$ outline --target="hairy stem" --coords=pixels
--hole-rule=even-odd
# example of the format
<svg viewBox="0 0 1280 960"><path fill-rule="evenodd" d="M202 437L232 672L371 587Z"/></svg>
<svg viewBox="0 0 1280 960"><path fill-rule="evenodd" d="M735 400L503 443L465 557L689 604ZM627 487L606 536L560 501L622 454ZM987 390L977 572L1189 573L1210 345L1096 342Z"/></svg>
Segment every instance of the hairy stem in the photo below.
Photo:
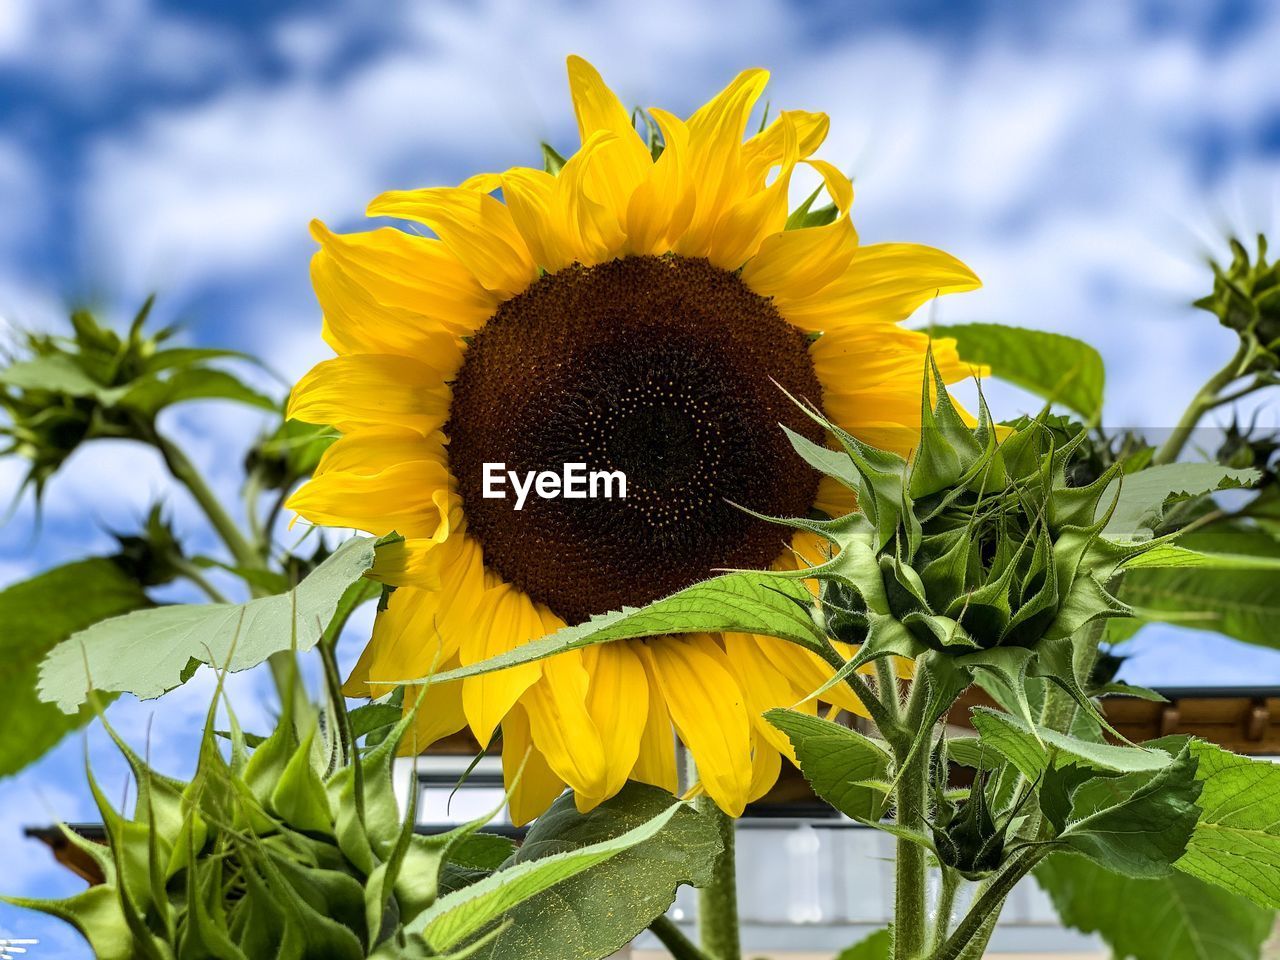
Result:
<svg viewBox="0 0 1280 960"><path fill-rule="evenodd" d="M1182 451L1194 430L1204 415L1216 406L1221 391L1239 377L1239 366L1247 356L1247 345L1242 342L1229 362L1202 386L1184 412L1174 430L1152 459L1153 465L1162 465L1174 462Z"/></svg>
<svg viewBox="0 0 1280 960"><path fill-rule="evenodd" d="M1069 732L1080 709L1075 700L1055 685L1046 683L1044 702L1041 709L1040 726L1064 733ZM989 922L978 927L972 938L969 951L964 954L965 960L971 957L981 958L994 931L995 923L1004 904L1002 898L991 907ZM1086 677L1093 669L1098 657L1098 646L1105 628L1105 620L1088 625L1090 640L1079 668ZM1033 841L1039 839L1045 822L1043 817L1038 811L1031 815L1019 834L1022 839ZM978 888L977 899L983 899L995 883L990 878ZM1015 795L1025 788L1027 782L1025 776L1019 774Z"/></svg>
<svg viewBox="0 0 1280 960"><path fill-rule="evenodd" d="M715 863L712 881L698 892L698 925L702 952L711 960L740 960L741 952L739 937L736 878L735 843L735 820L720 810L710 797L703 795L694 802L697 808L715 823L722 846L722 852Z"/></svg>
<svg viewBox="0 0 1280 960"><path fill-rule="evenodd" d="M1051 850L1046 846L1026 847L1015 859L1011 860L977 899L951 935L929 960L958 960L982 930L988 929L990 917L998 914L1012 888L1035 867Z"/></svg>
<svg viewBox="0 0 1280 960"><path fill-rule="evenodd" d="M706 954L683 933L676 924L665 915L661 915L650 924L649 928L660 941L674 960L709 960Z"/></svg>
<svg viewBox="0 0 1280 960"><path fill-rule="evenodd" d="M944 943L948 933L955 908L955 902L961 879L959 873L949 868L943 867L941 874L941 885L939 897L935 910L931 952L937 952Z"/></svg>
<svg viewBox="0 0 1280 960"><path fill-rule="evenodd" d="M877 692L888 714L897 720L901 714L900 694L896 671L892 657L883 657L876 660L877 680Z"/></svg>
<svg viewBox="0 0 1280 960"><path fill-rule="evenodd" d="M919 844L900 837L896 843L895 909L894 932L894 960L916 960L925 949L927 933L927 865L926 852ZM929 748L912 750L910 743L894 749L899 766L895 802L895 820L897 825L916 832L927 831L927 811ZM927 683L919 678L913 683L907 705L904 723L908 731L916 732L923 721L927 694Z"/></svg>

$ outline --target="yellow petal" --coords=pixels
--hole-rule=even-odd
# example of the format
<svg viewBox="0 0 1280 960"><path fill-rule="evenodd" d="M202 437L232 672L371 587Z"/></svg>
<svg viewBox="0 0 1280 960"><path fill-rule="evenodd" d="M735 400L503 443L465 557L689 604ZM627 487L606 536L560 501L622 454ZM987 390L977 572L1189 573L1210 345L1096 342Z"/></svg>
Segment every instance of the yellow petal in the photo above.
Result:
<svg viewBox="0 0 1280 960"><path fill-rule="evenodd" d="M421 599L416 621L420 625L417 633L403 632L380 636L375 630L375 640L365 652L374 651L368 662L367 676L376 681L403 681L424 676L434 658L437 643L441 660L453 658L460 649L463 639L474 633L478 609L484 596L486 575L478 542L459 533L435 547L430 555L437 560L433 573L439 580L439 589L417 589L412 583L397 590L391 597L397 597L403 592ZM375 566L375 573L381 561L386 546L379 548Z"/></svg>
<svg viewBox="0 0 1280 960"><path fill-rule="evenodd" d="M722 636L727 659L742 691L756 735L762 737L776 752L780 751L794 762L794 754L790 739L762 716L767 710L794 706L805 694L770 661L764 656L752 635L727 633ZM816 704L810 703L801 708L808 712L816 712Z"/></svg>
<svg viewBox="0 0 1280 960"><path fill-rule="evenodd" d="M369 216L389 216L419 221L431 227L454 255L468 268L483 287L505 297L513 296L524 290L537 276L537 270L529 251L506 206L493 197L474 189L458 188L429 188L420 190L387 192L375 199L368 207Z"/></svg>
<svg viewBox="0 0 1280 960"><path fill-rule="evenodd" d="M312 260L312 280L325 315L326 340L339 353L401 353L427 357L436 351L440 333L470 334L480 327L496 309L500 298L483 288L442 242L387 228L347 235L334 234L319 220L311 222L312 235L322 248Z"/></svg>
<svg viewBox="0 0 1280 960"><path fill-rule="evenodd" d="M464 638L459 651L462 665L470 665L511 650L523 643L548 633L541 615L533 601L519 589L504 583L486 591L481 600L474 628ZM541 675L542 664L534 662L464 679L463 703L470 726L479 744L488 744L497 727L512 706Z"/></svg>
<svg viewBox="0 0 1280 960"><path fill-rule="evenodd" d="M745 266L741 274L742 280L755 292L766 297L796 298L815 293L829 285L845 272L857 249L857 235L849 218L843 215L828 225L781 231L765 238L755 255Z"/></svg>
<svg viewBox="0 0 1280 960"><path fill-rule="evenodd" d="M623 250L625 243L625 219L631 197L648 176L651 166L647 152L637 157L625 141L612 132L602 130L594 133L568 161L556 179L556 198L563 220L565 234L574 245L577 260L586 264L598 263L611 258Z"/></svg>
<svg viewBox="0 0 1280 960"><path fill-rule="evenodd" d="M674 795L678 789L678 774L675 747L675 737L669 712L657 683L646 671L646 679L648 706L644 728L636 761L631 776L636 781L657 786Z"/></svg>
<svg viewBox="0 0 1280 960"><path fill-rule="evenodd" d="M758 734L753 737L752 777L748 795L748 802L754 802L769 792L776 783L781 771L781 754L762 736Z"/></svg>
<svg viewBox="0 0 1280 960"><path fill-rule="evenodd" d="M567 60L570 89L581 140L585 144L593 133L603 130L612 133L623 139L633 138L638 149L647 155L647 149L635 130L630 113L607 85L595 67L579 56L570 55Z"/></svg>
<svg viewBox="0 0 1280 960"><path fill-rule="evenodd" d="M681 739L693 755L700 779L710 797L730 816L740 816L749 796L752 777L750 742L750 723L740 689L719 646L707 635L693 635L685 637L660 638L643 643L648 669L657 682Z"/></svg>
<svg viewBox="0 0 1280 960"><path fill-rule="evenodd" d="M919 435L925 359L931 340L923 333L885 324L871 324L840 329L824 335L811 345L810 352L819 381L823 384L823 408L832 422L868 443L906 455L915 446ZM986 375L985 367L964 363L957 353L954 340L943 338L932 342L935 360L945 383ZM961 407L960 416L972 425L975 420Z"/></svg>
<svg viewBox="0 0 1280 960"><path fill-rule="evenodd" d="M820 480L814 506L833 518L843 517L856 510L857 502L855 493L835 478L824 475Z"/></svg>
<svg viewBox="0 0 1280 960"><path fill-rule="evenodd" d="M735 270L757 253L764 239L770 235L783 230L788 216L790 180L799 157L795 130L783 119L783 131L789 133L784 142L784 152L777 177L770 185L748 195L729 205L714 227L706 255L713 264L728 270Z"/></svg>
<svg viewBox="0 0 1280 960"><path fill-rule="evenodd" d="M771 637L757 636L756 641L765 657L807 696L827 682L834 673L833 669L816 655L791 642ZM822 699L858 715L867 716L866 711L860 700L842 683L824 693Z"/></svg>
<svg viewBox="0 0 1280 960"><path fill-rule="evenodd" d="M789 123L797 135L800 159L807 158L819 148L826 138L830 124L827 114L794 110L783 112L763 131L748 139L742 148L748 178L757 189L763 185L768 170L782 161L785 150L786 132L783 127Z"/></svg>
<svg viewBox="0 0 1280 960"><path fill-rule="evenodd" d="M405 711L409 712L417 705L413 723L397 751L400 756L415 756L422 753L439 740L457 733L467 725L461 699L462 687L461 681L442 684L429 686L422 694L422 702L417 704L419 688L409 687L405 694ZM439 664L440 671L451 669L459 665L456 659Z"/></svg>
<svg viewBox="0 0 1280 960"><path fill-rule="evenodd" d="M557 196L556 177L544 171L530 168L514 168L502 174L503 195L515 223L537 264L551 274L573 262L577 249L565 232L564 219L560 212Z"/></svg>
<svg viewBox="0 0 1280 960"><path fill-rule="evenodd" d="M425 437L417 431L401 427L370 427L344 435L331 444L321 457L313 474L318 476L328 472L341 472L362 475L374 475L402 463L414 461L432 461L443 466L446 460L442 438L438 433Z"/></svg>
<svg viewBox="0 0 1280 960"><path fill-rule="evenodd" d="M696 112L688 121L690 174L696 194L696 204L689 228L678 244L677 251L692 256L705 256L710 252L713 233L722 216L749 192L744 166L743 137L749 115L768 81L768 71L752 69L743 72L719 94Z"/></svg>
<svg viewBox="0 0 1280 960"><path fill-rule="evenodd" d="M828 193L839 211L843 214L848 214L853 202L853 189L851 180L835 166L826 161L812 158L802 161L814 169L822 176Z"/></svg>
<svg viewBox="0 0 1280 960"><path fill-rule="evenodd" d="M502 759L505 782L510 793L509 810L513 824L521 826L542 815L564 790L564 784L556 776L540 752L533 745L528 717L523 707L517 704L507 715L503 722Z"/></svg>
<svg viewBox="0 0 1280 960"><path fill-rule="evenodd" d="M396 355L360 354L340 357L319 363L300 380L290 395L287 417L315 424L331 425L346 433L365 427L394 426L412 429L425 436L443 426L449 414L450 391L440 371L417 359Z"/></svg>
<svg viewBox="0 0 1280 960"><path fill-rule="evenodd" d="M602 740L607 770L604 797L613 796L621 789L637 764L649 714L650 692L643 664L637 654L626 641L594 645L583 650L583 658L590 680L587 705L592 721ZM667 740L671 742L670 723L667 719Z"/></svg>
<svg viewBox="0 0 1280 960"><path fill-rule="evenodd" d="M465 523L459 500L450 500L449 512L433 535L428 537L409 537L380 545L377 549L374 564L369 573L371 578L392 587L415 587L438 591L444 580L442 573L450 561L444 554L445 546L460 541Z"/></svg>
<svg viewBox="0 0 1280 960"><path fill-rule="evenodd" d="M542 677L528 689L521 700L528 714L534 742L553 771L573 789L580 810L588 811L609 795L606 791L606 759L600 733L587 707L589 680L580 651L571 651L542 661Z"/></svg>
<svg viewBox="0 0 1280 960"><path fill-rule="evenodd" d="M638 255L659 255L670 251L677 238L686 231L694 212L696 200L688 168L688 130L682 120L657 108L649 111L663 134L664 148L661 155L631 195L626 212L626 252Z"/></svg>
<svg viewBox="0 0 1280 960"><path fill-rule="evenodd" d="M390 594L386 609L378 613L371 638L344 689L348 696L382 696L392 691L399 682L421 678L445 670L444 663L455 661L458 648L457 637L449 641L436 627L438 593L432 590L405 588ZM415 699L416 690L406 692L406 702Z"/></svg>
<svg viewBox="0 0 1280 960"><path fill-rule="evenodd" d="M831 331L847 326L874 323L892 324L904 320L925 302L941 294L971 290L980 286L980 281L970 269L951 255L933 248L916 244L887 243L860 246L844 274L818 293L797 298L777 297L775 304L786 319L809 331Z"/></svg>
<svg viewBox="0 0 1280 960"><path fill-rule="evenodd" d="M378 536L399 532L408 537L442 540L449 535L450 518L458 498L450 491L450 479L443 465L433 459L400 463L374 474L329 471L310 480L289 498L286 506L310 522L320 525L353 528Z"/></svg>

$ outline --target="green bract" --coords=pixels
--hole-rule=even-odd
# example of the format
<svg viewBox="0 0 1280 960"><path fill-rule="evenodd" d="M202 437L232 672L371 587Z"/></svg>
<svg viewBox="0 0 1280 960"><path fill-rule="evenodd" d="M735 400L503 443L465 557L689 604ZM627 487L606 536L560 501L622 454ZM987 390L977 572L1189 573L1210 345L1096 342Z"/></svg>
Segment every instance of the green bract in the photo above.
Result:
<svg viewBox="0 0 1280 960"><path fill-rule="evenodd" d="M1280 365L1280 262L1267 262L1267 245L1265 236L1258 235L1256 258L1252 257L1242 243L1235 239L1230 240L1233 257L1229 266L1213 265L1215 277L1213 293L1197 301L1195 305L1216 315L1224 326L1236 331L1250 349L1238 373L1273 371Z"/></svg>
<svg viewBox="0 0 1280 960"><path fill-rule="evenodd" d="M583 956L605 956L619 949L670 906L680 883L703 882L721 847L714 826L705 816L656 787L634 783L584 816L562 800L530 831L525 848L479 829L497 812L440 834L416 832L417 789L410 788L403 810L393 787L392 765L417 713L383 702L349 713L334 692L321 710L289 694L274 732L265 738L246 736L227 705L228 732L214 731L218 699L208 712L195 776L188 783L161 776L107 727L131 767L138 792L133 814L127 818L110 804L89 771L90 786L105 826L107 845L94 844L64 826L65 837L95 863L106 881L64 901L6 900L65 919L81 931L100 960L259 960L393 960L480 955L490 960L526 960L535 955L512 924L585 922L575 941ZM332 691L337 687L336 666L326 654L326 670ZM555 886L556 908L535 900Z"/></svg>
<svg viewBox="0 0 1280 960"><path fill-rule="evenodd" d="M413 796L402 818L392 786L391 761L412 717L404 719L383 742L344 763L338 731L315 715L297 717L288 698L276 732L251 750L231 714L229 757L224 757L212 728L217 704L211 707L195 776L184 783L160 775L117 737L116 742L132 767L138 791L132 818L114 810L90 774L90 782L107 834L107 846L95 844L64 828L68 840L96 861L107 882L62 901L12 901L64 918L82 931L101 960L142 958L373 957L431 956L423 939L406 928L436 900L443 875L460 868L495 867L511 852L510 844L497 837L477 835L478 822L432 838L414 834Z"/></svg>
<svg viewBox="0 0 1280 960"><path fill-rule="evenodd" d="M861 513L833 519L779 521L819 534L830 543L830 558L808 569L774 575L821 582L819 617L831 637L862 646L841 675L886 655L915 658L930 651L951 659L963 674L981 672L1018 690L1026 673L1040 673L1062 685L1091 710L1073 670L1072 638L1090 621L1131 614L1107 586L1122 565L1156 545L1147 527L1182 481L1137 491L1138 501L1124 494L1121 462L1115 462L1082 487L1071 484L1069 468L1088 437L1082 427L1069 434L1061 421L1043 415L1005 428L994 424L983 402L976 425L968 425L949 397L930 358L934 400L925 386L920 443L911 459L872 448L823 419L840 450L824 449L793 433L791 442L808 463L856 492ZM1210 490L1223 479L1221 470L1202 482Z"/></svg>

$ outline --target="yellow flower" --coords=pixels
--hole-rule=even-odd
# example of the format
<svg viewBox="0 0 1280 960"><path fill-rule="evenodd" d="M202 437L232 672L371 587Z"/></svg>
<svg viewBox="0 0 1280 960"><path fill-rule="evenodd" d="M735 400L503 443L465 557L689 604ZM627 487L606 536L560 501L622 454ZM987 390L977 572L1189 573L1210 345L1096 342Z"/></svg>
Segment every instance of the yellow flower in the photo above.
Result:
<svg viewBox="0 0 1280 960"><path fill-rule="evenodd" d="M847 491L823 481L794 454L778 423L821 442L821 433L778 388L819 405L829 419L866 441L905 451L918 431L926 336L897 325L936 294L977 288L975 274L947 253L913 244L860 245L849 215L853 186L833 165L812 156L828 132L826 115L790 110L743 142L748 119L768 77L749 69L687 120L653 109L664 149L651 151L622 104L588 62L571 56L567 71L583 144L556 175L528 167L474 177L460 186L384 193L368 213L425 224L436 238L390 228L339 236L316 222L313 277L334 359L317 364L293 392L289 415L343 432L290 506L311 522L405 536L404 544L380 551L374 574L397 588L347 686L349 695L383 694L389 682L471 664L595 614L651 601L727 568L785 566L820 556L805 534L784 543L777 528L734 507L736 503L770 515L843 514L854 507ZM760 714L803 698L830 675L820 658L779 639L733 634L675 636L611 643L429 689L416 723L417 749L467 727L484 744L500 729L508 777L529 757L510 806L521 824L540 814L567 785L585 810L617 792L629 778L676 790L675 735L692 751L706 793L732 816L771 787L791 746ZM529 497L523 505L484 495L486 462L523 475L576 463L626 474L626 499ZM840 214L827 224L787 230L789 182L801 164L816 169ZM970 374L949 340L932 344L948 383ZM861 712L861 704L841 687L827 694L838 707Z"/></svg>

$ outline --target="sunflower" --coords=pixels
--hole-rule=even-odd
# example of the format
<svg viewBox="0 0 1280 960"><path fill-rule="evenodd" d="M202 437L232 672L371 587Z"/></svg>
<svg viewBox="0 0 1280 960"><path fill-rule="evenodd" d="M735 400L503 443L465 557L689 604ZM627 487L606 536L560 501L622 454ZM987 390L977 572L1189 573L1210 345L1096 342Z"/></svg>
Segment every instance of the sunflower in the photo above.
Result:
<svg viewBox="0 0 1280 960"><path fill-rule="evenodd" d="M383 193L367 213L427 226L435 237L389 227L342 236L315 222L312 273L333 358L316 365L292 392L289 415L342 433L289 506L307 521L406 538L380 550L373 575L396 588L346 686L350 696L385 694L391 681L471 664L596 614L647 603L727 568L787 567L819 559L811 534L791 539L735 505L768 515L845 514L855 507L848 491L823 480L796 456L778 423L821 443L822 432L782 391L817 404L831 421L872 444L907 451L919 430L921 379L929 337L898 324L938 293L974 289L979 281L966 266L940 250L912 244L861 245L849 216L853 185L834 166L813 156L829 129L824 114L788 110L744 141L749 117L768 80L765 70L747 70L687 120L653 108L649 141L591 64L571 56L567 69L582 145L556 172L522 167L474 177L458 186ZM509 805L517 824L536 818L568 785L583 811L616 793L629 778L676 791L676 737L692 752L704 792L734 817L773 785L791 745L760 714L804 698L831 674L818 656L765 635L699 634L610 643L430 688L416 718L416 749L468 727L482 745L500 732L507 780L524 764ZM568 462L626 475L626 498L530 498L522 507L484 494L485 463L517 472L558 470ZM802 165L817 171L835 215L816 219L788 211L791 180ZM933 353L948 384L972 373L949 340L934 340ZM857 698L838 687L825 694L837 708L863 712Z"/></svg>

